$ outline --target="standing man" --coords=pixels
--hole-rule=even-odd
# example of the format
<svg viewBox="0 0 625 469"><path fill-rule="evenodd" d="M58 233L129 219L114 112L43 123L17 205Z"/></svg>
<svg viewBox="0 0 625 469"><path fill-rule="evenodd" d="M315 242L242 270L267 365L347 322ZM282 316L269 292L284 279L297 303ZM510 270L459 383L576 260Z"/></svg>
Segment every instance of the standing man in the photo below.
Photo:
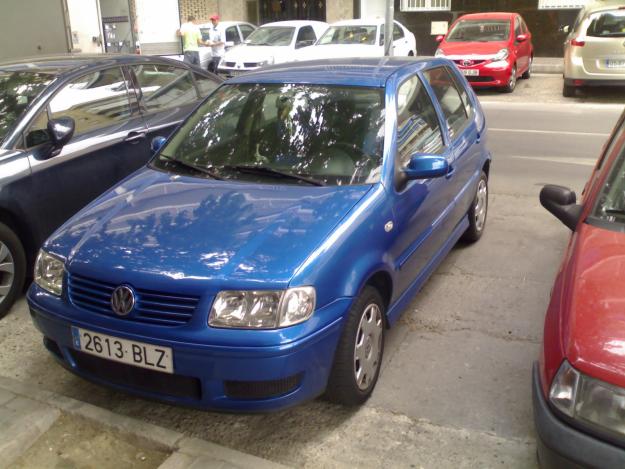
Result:
<svg viewBox="0 0 625 469"><path fill-rule="evenodd" d="M220 17L216 14L213 14L210 19L212 26L209 30L209 40L207 44L211 46L212 54L212 59L208 66L208 71L215 73L217 73L219 63L225 52L225 40L221 32L218 27Z"/></svg>
<svg viewBox="0 0 625 469"><path fill-rule="evenodd" d="M195 65L200 66L199 45L208 45L202 40L202 36L199 27L197 26L195 17L191 15L187 17L187 23L184 23L177 32L177 36L182 37L183 43L184 62Z"/></svg>

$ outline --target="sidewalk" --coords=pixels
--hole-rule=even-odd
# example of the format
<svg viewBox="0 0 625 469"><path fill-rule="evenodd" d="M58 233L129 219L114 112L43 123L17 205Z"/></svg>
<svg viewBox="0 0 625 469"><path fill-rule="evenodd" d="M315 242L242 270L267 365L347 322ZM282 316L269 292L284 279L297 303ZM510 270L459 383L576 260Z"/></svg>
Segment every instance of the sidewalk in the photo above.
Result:
<svg viewBox="0 0 625 469"><path fill-rule="evenodd" d="M532 68L532 73L563 74L563 58L558 58L536 57L535 56Z"/></svg>
<svg viewBox="0 0 625 469"><path fill-rule="evenodd" d="M17 468L90 467L120 469L127 467L146 469L156 468L163 469L238 468L273 469L286 467L272 462L199 439L187 437L181 433L110 412L92 405L46 391L38 390L12 379L0 377L0 468Z"/></svg>

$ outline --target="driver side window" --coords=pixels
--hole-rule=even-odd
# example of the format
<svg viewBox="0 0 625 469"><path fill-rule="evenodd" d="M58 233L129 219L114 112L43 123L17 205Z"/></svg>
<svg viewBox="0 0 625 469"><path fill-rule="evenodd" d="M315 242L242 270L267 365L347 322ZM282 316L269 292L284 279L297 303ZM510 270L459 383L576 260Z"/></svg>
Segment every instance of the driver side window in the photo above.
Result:
<svg viewBox="0 0 625 469"><path fill-rule="evenodd" d="M31 148L46 143L50 143L50 137L47 130L48 119L47 110L45 107L33 121L25 137L25 148Z"/></svg>

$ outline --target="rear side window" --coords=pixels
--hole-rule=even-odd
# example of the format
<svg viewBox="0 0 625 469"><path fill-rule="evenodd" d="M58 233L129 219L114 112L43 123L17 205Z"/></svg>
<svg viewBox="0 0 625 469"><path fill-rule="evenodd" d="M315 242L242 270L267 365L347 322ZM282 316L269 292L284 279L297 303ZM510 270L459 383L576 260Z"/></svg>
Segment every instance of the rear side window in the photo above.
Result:
<svg viewBox="0 0 625 469"><path fill-rule="evenodd" d="M421 81L417 76L413 76L400 85L397 95L397 132L399 167L405 167L414 153L439 154L443 151L443 140L438 118L433 104Z"/></svg>
<svg viewBox="0 0 625 469"><path fill-rule="evenodd" d="M625 10L613 10L596 13L590 16L590 23L586 35L593 37L602 37L606 38L611 37L625 37Z"/></svg>
<svg viewBox="0 0 625 469"><path fill-rule="evenodd" d="M143 104L147 112L155 112L169 109L189 104L197 100L198 98L191 74L189 70L172 66L164 65L146 64L132 67L136 75L141 91L143 99Z"/></svg>
<svg viewBox="0 0 625 469"><path fill-rule="evenodd" d="M75 136L79 136L97 129L107 127L125 122L129 117L131 113L126 81L120 68L112 68L91 73L74 80L61 89L52 99L49 103L50 115L52 119L65 116L73 118L75 122Z"/></svg>
<svg viewBox="0 0 625 469"><path fill-rule="evenodd" d="M448 129L452 138L457 135L468 121L467 111L461 93L456 84L452 76L446 67L438 67L426 71L425 76L433 90L442 108Z"/></svg>

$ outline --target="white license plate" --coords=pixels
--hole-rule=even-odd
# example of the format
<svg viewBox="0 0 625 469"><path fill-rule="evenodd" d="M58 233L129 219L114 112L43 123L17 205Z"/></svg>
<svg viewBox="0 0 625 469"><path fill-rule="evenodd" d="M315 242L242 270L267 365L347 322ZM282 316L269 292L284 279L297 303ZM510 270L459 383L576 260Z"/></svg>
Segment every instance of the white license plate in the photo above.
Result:
<svg viewBox="0 0 625 469"><path fill-rule="evenodd" d="M75 327L71 327L74 348L86 353L110 360L135 366L150 369L167 373L173 373L173 354L171 348L151 345L146 343L133 341L119 338Z"/></svg>
<svg viewBox="0 0 625 469"><path fill-rule="evenodd" d="M475 69L461 69L462 73L466 76L479 76L479 70Z"/></svg>
<svg viewBox="0 0 625 469"><path fill-rule="evenodd" d="M608 59L610 60L606 60L606 64L607 68L617 69L624 68L625 68L625 60L616 60Z"/></svg>

